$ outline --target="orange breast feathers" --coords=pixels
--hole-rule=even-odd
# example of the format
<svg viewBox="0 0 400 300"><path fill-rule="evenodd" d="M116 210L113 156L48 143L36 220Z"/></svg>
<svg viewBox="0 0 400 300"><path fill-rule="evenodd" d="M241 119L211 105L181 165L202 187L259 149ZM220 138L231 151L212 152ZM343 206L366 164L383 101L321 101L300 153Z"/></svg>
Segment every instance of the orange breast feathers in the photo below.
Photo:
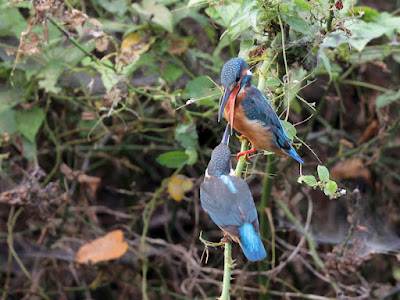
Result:
<svg viewBox="0 0 400 300"><path fill-rule="evenodd" d="M234 119L233 126L234 129L247 137L250 142L255 149L272 151L278 154L286 154L282 150L274 146L272 142L274 138L273 133L265 127L261 121L251 120L246 117L241 103L245 97L245 93L240 93L242 94L238 94L235 104L233 119ZM229 121L230 106L228 102L224 110L224 115L226 120Z"/></svg>

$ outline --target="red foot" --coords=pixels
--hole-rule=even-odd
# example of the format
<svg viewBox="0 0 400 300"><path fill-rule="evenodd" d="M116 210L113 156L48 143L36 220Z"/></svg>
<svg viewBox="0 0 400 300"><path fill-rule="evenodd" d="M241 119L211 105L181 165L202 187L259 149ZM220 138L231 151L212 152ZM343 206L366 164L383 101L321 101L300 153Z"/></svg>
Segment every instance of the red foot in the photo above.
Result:
<svg viewBox="0 0 400 300"><path fill-rule="evenodd" d="M243 152L239 152L237 155L237 157L238 161L240 157L244 155L245 155L245 159L248 160L248 154L251 154L255 152L255 149L253 148L251 149Z"/></svg>
<svg viewBox="0 0 400 300"><path fill-rule="evenodd" d="M247 136L243 135L241 135L240 137L240 141L242 139L247 139Z"/></svg>
<svg viewBox="0 0 400 300"><path fill-rule="evenodd" d="M227 242L232 243L229 237L229 235L228 237L227 235L223 237L220 242L222 243L226 243Z"/></svg>

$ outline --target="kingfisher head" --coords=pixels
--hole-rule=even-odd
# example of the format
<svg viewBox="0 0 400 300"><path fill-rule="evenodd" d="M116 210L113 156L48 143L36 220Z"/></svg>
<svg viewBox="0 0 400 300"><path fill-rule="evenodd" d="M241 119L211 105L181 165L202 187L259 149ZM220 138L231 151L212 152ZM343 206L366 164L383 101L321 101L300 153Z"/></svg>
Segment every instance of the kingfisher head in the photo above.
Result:
<svg viewBox="0 0 400 300"><path fill-rule="evenodd" d="M229 99L230 115L230 120L227 121L231 123L231 127L232 129L234 107L235 101L238 94L242 88L246 83L251 81L252 74L248 68L247 63L243 59L239 58L233 58L226 62L222 69L221 76L221 82L224 88L224 92L220 110L219 113L218 120L220 120L225 107Z"/></svg>
<svg viewBox="0 0 400 300"><path fill-rule="evenodd" d="M206 174L214 176L229 175L231 168L231 162L230 158L231 152L228 146L229 142L229 123L228 123L225 130L221 143L212 151L211 158L210 162L209 162Z"/></svg>

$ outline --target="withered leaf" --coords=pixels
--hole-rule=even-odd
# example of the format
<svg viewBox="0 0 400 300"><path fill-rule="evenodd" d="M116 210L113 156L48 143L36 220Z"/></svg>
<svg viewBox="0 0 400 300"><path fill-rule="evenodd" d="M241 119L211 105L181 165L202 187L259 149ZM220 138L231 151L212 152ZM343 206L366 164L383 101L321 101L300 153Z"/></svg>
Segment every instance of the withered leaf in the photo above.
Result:
<svg viewBox="0 0 400 300"><path fill-rule="evenodd" d="M124 255L127 251L128 247L128 243L124 240L124 236L122 230L116 230L109 233L104 236L83 245L78 251L76 255L75 260L77 263L86 264L90 262L93 263L97 263L103 261L107 261L118 258Z"/></svg>

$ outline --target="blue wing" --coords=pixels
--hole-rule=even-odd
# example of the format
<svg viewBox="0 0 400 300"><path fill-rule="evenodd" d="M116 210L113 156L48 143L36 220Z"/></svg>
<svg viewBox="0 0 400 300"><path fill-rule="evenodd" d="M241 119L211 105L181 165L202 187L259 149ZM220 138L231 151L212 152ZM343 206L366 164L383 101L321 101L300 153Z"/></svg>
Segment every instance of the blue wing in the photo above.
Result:
<svg viewBox="0 0 400 300"><path fill-rule="evenodd" d="M253 120L261 121L265 127L268 127L274 134L276 138L275 142L275 146L279 148L289 150L290 146L289 139L283 127L283 126L276 113L266 98L261 91L257 89L254 85L252 85L246 89L246 96L242 103L245 114L248 119Z"/></svg>
<svg viewBox="0 0 400 300"><path fill-rule="evenodd" d="M245 114L248 119L253 120L261 121L265 127L273 133L275 138L273 142L276 147L282 149L290 155L299 162L303 163L302 159L298 155L291 145L289 139L283 126L275 111L267 99L261 91L253 85L246 88L246 96L242 102L243 109Z"/></svg>
<svg viewBox="0 0 400 300"><path fill-rule="evenodd" d="M254 225L258 233L258 218L257 213L253 199L247 184L243 179L232 176L225 175L223 176L210 176L205 179L200 188L200 198L202 207L210 216L216 225L226 230L235 236L239 236L239 232L238 228L246 222Z"/></svg>

